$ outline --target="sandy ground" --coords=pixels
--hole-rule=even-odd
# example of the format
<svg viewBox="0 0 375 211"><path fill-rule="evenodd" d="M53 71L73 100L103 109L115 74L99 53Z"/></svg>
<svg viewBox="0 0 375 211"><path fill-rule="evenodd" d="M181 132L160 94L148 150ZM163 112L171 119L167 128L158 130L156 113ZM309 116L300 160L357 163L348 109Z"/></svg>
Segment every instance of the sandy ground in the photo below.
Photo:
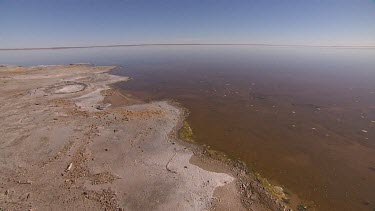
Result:
<svg viewBox="0 0 375 211"><path fill-rule="evenodd" d="M264 189L256 179L247 175L245 171L206 156L204 150L178 140L176 132L183 122L184 111L170 102L142 103L128 99L110 88L109 84L127 80L128 78L107 74L114 66L101 66L79 65L22 67L1 65L0 70L0 135L0 208L6 210L187 210L286 210L284 206Z"/></svg>

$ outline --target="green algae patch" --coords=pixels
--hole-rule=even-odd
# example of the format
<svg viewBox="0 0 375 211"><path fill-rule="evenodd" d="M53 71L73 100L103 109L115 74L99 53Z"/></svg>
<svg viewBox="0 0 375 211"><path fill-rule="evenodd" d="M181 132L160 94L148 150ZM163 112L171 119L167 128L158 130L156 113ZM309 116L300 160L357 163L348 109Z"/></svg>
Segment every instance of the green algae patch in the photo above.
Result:
<svg viewBox="0 0 375 211"><path fill-rule="evenodd" d="M287 198L282 188L278 186L272 185L266 178L262 177L259 173L255 173L256 178L260 181L263 187L268 190L270 194L271 194L279 199L285 199Z"/></svg>
<svg viewBox="0 0 375 211"><path fill-rule="evenodd" d="M193 132L188 122L186 121L184 121L182 126L180 130L179 131L179 138L186 141L190 142L194 142L194 137Z"/></svg>

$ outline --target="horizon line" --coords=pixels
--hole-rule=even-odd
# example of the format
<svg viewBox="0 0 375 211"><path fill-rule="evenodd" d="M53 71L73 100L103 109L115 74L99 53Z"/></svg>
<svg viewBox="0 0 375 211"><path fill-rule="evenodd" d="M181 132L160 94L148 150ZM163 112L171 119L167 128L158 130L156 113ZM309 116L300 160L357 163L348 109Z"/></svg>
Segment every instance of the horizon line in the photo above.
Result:
<svg viewBox="0 0 375 211"><path fill-rule="evenodd" d="M103 45L98 45L76 46L64 46L42 47L38 47L16 48L0 48L0 51L7 51L30 50L51 50L74 49L97 48L120 47L132 47L153 46L204 46L202 45L209 46L258 46L281 47L303 47L326 48L354 48L369 49L375 48L375 45L316 45L294 44L277 44L255 43L146 43L140 44L125 44Z"/></svg>

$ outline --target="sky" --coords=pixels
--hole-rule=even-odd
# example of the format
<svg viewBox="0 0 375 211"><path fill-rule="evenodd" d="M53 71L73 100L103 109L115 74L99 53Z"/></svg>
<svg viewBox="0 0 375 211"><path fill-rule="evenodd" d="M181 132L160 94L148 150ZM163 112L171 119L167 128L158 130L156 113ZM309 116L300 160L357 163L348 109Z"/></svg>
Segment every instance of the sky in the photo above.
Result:
<svg viewBox="0 0 375 211"><path fill-rule="evenodd" d="M101 45L155 43L252 43L275 44L308 45L375 45L375 0L206 0L62 0L0 0L0 48L18 48L41 47Z"/></svg>

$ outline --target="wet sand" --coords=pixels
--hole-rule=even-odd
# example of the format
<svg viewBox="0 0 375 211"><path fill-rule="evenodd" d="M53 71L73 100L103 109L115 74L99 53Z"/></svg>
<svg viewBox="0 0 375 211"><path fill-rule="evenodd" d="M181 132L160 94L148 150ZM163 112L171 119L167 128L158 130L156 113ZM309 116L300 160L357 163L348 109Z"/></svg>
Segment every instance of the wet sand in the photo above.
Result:
<svg viewBox="0 0 375 211"><path fill-rule="evenodd" d="M226 159L205 148L179 140L177 133L185 117L185 111L172 102L158 101L147 103L132 99L109 87L109 84L128 80L128 77L109 75L108 71L113 70L115 66L62 65L22 67L1 65L0 69L1 105L0 170L0 208L6 210L65 210L70 209L93 210L211 210L281 210L286 209L280 198L273 193L275 187L265 189L261 181L240 163Z"/></svg>

